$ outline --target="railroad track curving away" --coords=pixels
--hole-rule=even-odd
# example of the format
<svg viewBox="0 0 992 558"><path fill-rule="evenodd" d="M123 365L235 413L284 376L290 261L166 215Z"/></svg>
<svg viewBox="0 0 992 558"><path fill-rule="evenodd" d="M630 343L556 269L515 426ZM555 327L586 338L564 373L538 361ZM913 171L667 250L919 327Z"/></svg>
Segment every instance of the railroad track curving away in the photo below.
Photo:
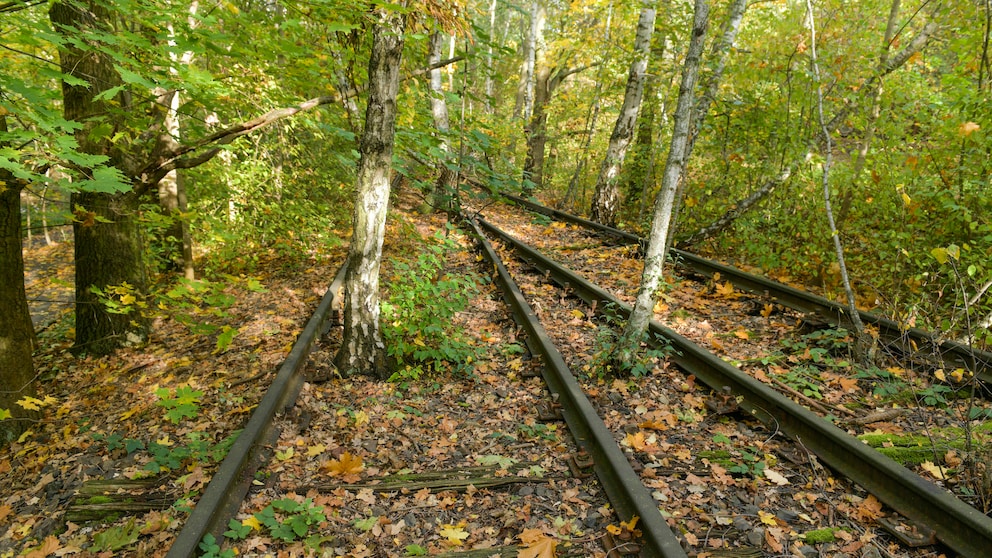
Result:
<svg viewBox="0 0 992 558"><path fill-rule="evenodd" d="M774 429L782 431L833 469L860 485L899 513L933 529L940 540L963 556L985 556L992 545L992 519L874 450L855 438L761 383L680 335L654 321L651 330L670 342L676 350L669 358L681 368L700 379L717 393L730 392L749 413ZM521 242L483 219L479 219L480 228L512 248L522 259L569 292L573 293L595 308L613 308L623 316L630 308L610 293L556 263L537 250Z"/></svg>
<svg viewBox="0 0 992 558"><path fill-rule="evenodd" d="M941 339L932 333L918 328L903 326L892 320L867 312L859 311L859 316L864 323L877 328L879 340L913 359L918 356L925 361L937 360L933 366L951 369L960 368L971 371L987 386L992 386L992 353L974 348L952 340ZM851 325L848 309L842 305L814 294L701 257L679 249L673 249L671 255L677 264L703 276L712 277L717 274L742 290L771 297L780 303L801 312L812 313L833 324L847 327ZM548 207L513 194L503 194L504 198L533 212L595 231L624 243L645 247L646 241L636 235Z"/></svg>

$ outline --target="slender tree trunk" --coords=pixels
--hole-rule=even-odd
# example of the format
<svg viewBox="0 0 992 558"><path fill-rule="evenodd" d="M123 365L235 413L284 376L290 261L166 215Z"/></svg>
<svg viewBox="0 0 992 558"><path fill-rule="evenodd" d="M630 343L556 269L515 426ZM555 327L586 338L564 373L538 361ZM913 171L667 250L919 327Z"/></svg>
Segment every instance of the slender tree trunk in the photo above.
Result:
<svg viewBox="0 0 992 558"><path fill-rule="evenodd" d="M630 207L634 200L638 198L641 214L645 205L644 198L651 180L656 152L654 141L657 131L656 119L661 101L659 94L660 79L668 37L663 28L664 18L655 16L655 27L651 41L651 48L644 85L644 91L637 123L637 128L630 155L625 162L618 180L618 190L623 193L625 210L628 215L632 214ZM658 12L667 13L670 4L669 0L664 0L658 7Z"/></svg>
<svg viewBox="0 0 992 558"><path fill-rule="evenodd" d="M597 120L600 112L603 77L606 67L607 57L603 56L599 61L601 65L597 74L593 99L590 105L587 118L586 131L582 145L579 151L579 158L564 196L557 205L558 210L571 203L576 194L577 187L580 181L589 157L589 148L596 129ZM608 8L605 29L604 45L609 45L612 27L613 3L611 2ZM582 194L575 205L584 204L585 190L583 186Z"/></svg>
<svg viewBox="0 0 992 558"><path fill-rule="evenodd" d="M429 79L431 110L434 124L440 139L440 146L444 159L440 165L440 174L436 182L432 196L432 204L434 208L449 212L456 211L457 198L456 193L456 174L451 168L454 164L449 138L450 125L448 109L443 88L440 68L430 70ZM430 40L429 65L440 63L443 44L443 38L440 32L434 32L431 36Z"/></svg>
<svg viewBox="0 0 992 558"><path fill-rule="evenodd" d="M192 253L192 240L190 234L189 221L187 216L188 204L185 183L185 175L174 169L158 182L159 204L164 213L170 217L172 223L164 232L165 255L176 269L182 269L185 278L191 280L196 279ZM176 142L180 136L179 112L180 94L177 90L160 95L160 99L167 108L164 114L164 128L171 141Z"/></svg>
<svg viewBox="0 0 992 558"><path fill-rule="evenodd" d="M804 163L811 157L815 145L824 141L822 131L818 131L803 154L787 165L778 176L766 181L760 188L734 204L724 214L709 225L705 226L685 240L681 245L690 247L726 229L739 217L774 191L779 185L783 183ZM912 55L922 50L938 30L938 25L931 21L917 34L903 50L887 60L881 72L866 81L862 89L869 93L877 87L876 83L905 64ZM826 124L825 129L833 132L858 106L858 102L853 100L838 111Z"/></svg>
<svg viewBox="0 0 992 558"><path fill-rule="evenodd" d="M74 192L69 199L75 214L74 222L76 281L76 332L75 349L103 355L125 344L143 341L147 337L149 322L139 309L147 290L143 258L143 234L137 224L138 196L132 191L118 193ZM103 4L91 1L80 3L57 2L51 6L49 14L55 30L66 38L59 51L62 72L81 81L82 85L62 81L64 118L83 124L74 136L82 152L107 156L112 164L128 176L134 176L133 169L129 169L129 158L105 135L96 136L93 131L97 125L105 123L120 111L128 109L127 99L122 93L112 100L95 100L96 95L121 83L111 59L97 49L82 49L74 42L90 30L100 33L110 33L110 16Z"/></svg>
<svg viewBox="0 0 992 558"><path fill-rule="evenodd" d="M666 243L665 253L668 253L676 233L687 180L687 163L692 153L697 139L701 131L709 110L717 95L727 60L735 42L747 5L746 0L733 0L729 7L727 19L724 24L721 40L714 44L710 58L716 61L712 71L701 88L702 92L694 110L694 115L687 147L685 152L682 170L674 200L675 204Z"/></svg>
<svg viewBox="0 0 992 558"><path fill-rule="evenodd" d="M8 169L0 169L0 205L0 313L3 317L0 321L0 413L7 411L12 417L0 421L0 447L7 445L25 431L37 417L37 413L28 411L15 403L23 397L35 395L35 377L32 356L36 341L25 292L20 203L21 188ZM5 116L0 116L0 131L7 132Z"/></svg>
<svg viewBox="0 0 992 558"><path fill-rule="evenodd" d="M546 128L547 118L545 107L550 96L550 80L551 68L542 62L535 71L534 98L531 118L525 129L525 134L527 138L527 152L523 169L523 184L522 189L525 196L529 195L536 189L540 189L543 184L544 163L547 137Z"/></svg>
<svg viewBox="0 0 992 558"><path fill-rule="evenodd" d="M825 158L822 173L822 184L826 216L840 270L841 278L847 299L849 317L856 330L856 351L861 358L865 358L868 347L862 321L856 305L855 295L851 286L845 260L843 246L836 225L832 209L829 178L832 162L832 141L831 132L826 123L823 107L823 90L817 56L817 45L815 21L812 0L806 0L810 33L810 63L814 80L816 85L816 102L818 118L824 143Z"/></svg>
<svg viewBox="0 0 992 558"><path fill-rule="evenodd" d="M403 45L404 16L381 11L373 31L373 41L368 70L370 89L364 128L360 144L360 158L357 176L356 201L345 285L343 344L335 358L335 365L343 375L365 374L380 379L388 379L387 357L379 326L379 273L390 187L390 175L396 116L396 102Z"/></svg>
<svg viewBox="0 0 992 558"><path fill-rule="evenodd" d="M881 112L881 100L883 92L883 83L880 78L877 86L871 93L869 110L864 135L852 168L851 184L842 197L842 201L837 216L838 227L845 221L851 206L854 196L861 184L861 175L864 169L868 152L875 135L877 122ZM888 59L891 44L895 34L900 6L900 0L892 0L889 14L880 52L877 70L880 74L885 67Z"/></svg>
<svg viewBox="0 0 992 558"><path fill-rule="evenodd" d="M651 40L656 14L654 1L643 4L637 28L634 46L635 58L631 65L623 103L599 174L590 212L591 219L606 225L615 226L620 201L618 185L618 176L627 150L631 142L643 94L646 71L650 52Z"/></svg>
<svg viewBox="0 0 992 558"><path fill-rule="evenodd" d="M708 23L709 6L705 0L695 0L693 25L689 46L684 65L674 120L672 139L659 194L656 200L653 219L645 257L642 277L635 304L624 330L619 344L618 359L622 364L629 364L635 358L654 312L657 288L662 277L666 241L676 188L685 160L684 154L687 145L693 108L694 92L705 35Z"/></svg>
<svg viewBox="0 0 992 558"><path fill-rule="evenodd" d="M494 106L493 102L494 90L494 75L493 58L494 53L493 44L495 40L496 27L496 16L497 0L491 0L488 10L489 28L488 26L489 38L487 45L486 57L485 98L486 113L491 115L494 114Z"/></svg>

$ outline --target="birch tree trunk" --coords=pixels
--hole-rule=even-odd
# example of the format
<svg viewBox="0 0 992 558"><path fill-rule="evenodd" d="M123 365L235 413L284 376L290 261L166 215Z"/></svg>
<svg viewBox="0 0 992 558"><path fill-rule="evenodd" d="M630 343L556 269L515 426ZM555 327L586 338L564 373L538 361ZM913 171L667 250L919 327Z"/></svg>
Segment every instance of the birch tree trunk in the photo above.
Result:
<svg viewBox="0 0 992 558"><path fill-rule="evenodd" d="M850 186L844 194L837 216L838 225L845 221L855 194L859 188L860 182L860 176L863 170L870 147L875 135L876 125L881 112L881 100L883 92L883 84L881 78L877 87L872 91L868 117L865 128L864 136L860 145L852 170L852 177ZM900 0L893 0L891 5L889 14L880 52L877 71L880 75L887 63L890 47L895 34L900 6Z"/></svg>
<svg viewBox="0 0 992 558"><path fill-rule="evenodd" d="M710 58L716 61L712 72L701 87L702 93L696 104L689 138L685 153L682 171L678 184L674 200L675 204L666 242L665 255L669 252L678 224L687 176L686 170L688 160L691 156L696 142L709 111L717 95L728 57L734 45L747 5L746 0L733 0L729 6L728 15L723 27L723 33L720 41L714 44Z"/></svg>
<svg viewBox="0 0 992 558"><path fill-rule="evenodd" d="M388 379L387 357L380 330L379 274L390 187L390 173L395 129L396 107L403 42L404 16L380 10L373 32L373 41L369 64L369 95L364 128L359 148L360 158L357 174L356 199L353 221L353 232L348 255L345 288L343 341L334 363L342 375L364 374L380 379Z"/></svg>
<svg viewBox="0 0 992 558"><path fill-rule="evenodd" d="M0 412L7 411L12 417L0 421L0 448L19 437L37 417L37 413L25 410L15 403L23 397L35 395L34 371L32 353L37 343L24 288L24 272L20 204L21 188L9 170L0 169L0 196L0 313L3 317L0 321ZM6 116L0 116L0 131L7 132Z"/></svg>
<svg viewBox="0 0 992 558"><path fill-rule="evenodd" d="M626 152L631 142L644 90L644 85L656 13L654 0L642 5L634 43L635 58L631 65L623 103L601 167L590 211L591 219L609 226L615 226L620 202L619 198L618 177Z"/></svg>
<svg viewBox="0 0 992 558"><path fill-rule="evenodd" d="M812 0L806 0L810 38L810 64L816 88L816 105L818 118L824 143L825 158L822 169L822 185L826 216L838 263L843 286L847 298L849 318L856 331L855 353L860 359L865 359L870 344L864 331L864 326L857 308L854 292L851 286L845 260L844 250L832 211L829 175L832 163L833 148L831 134L825 119L823 107L823 89L817 57L817 44L815 20Z"/></svg>
<svg viewBox="0 0 992 558"><path fill-rule="evenodd" d="M488 17L489 25L488 29L489 35L486 52L486 73L484 89L485 93L485 105L486 113L492 115L495 109L493 104L494 86L493 74L494 76L493 59L494 51L493 44L495 40L496 28L496 14L497 0L491 0L488 10Z"/></svg>
<svg viewBox="0 0 992 558"><path fill-rule="evenodd" d="M448 136L450 128L450 122L440 68L433 68L429 74L429 83L431 99L431 110L434 124L440 139L440 148L444 158L440 166L440 174L436 182L432 196L432 207L448 212L456 211L457 200L456 191L456 174L450 167L455 163L451 159L452 151ZM429 65L434 66L441 61L443 38L440 32L435 32L430 36L429 49Z"/></svg>
<svg viewBox="0 0 992 558"><path fill-rule="evenodd" d="M695 0L692 32L683 70L678 99L675 112L672 139L659 194L656 200L641 281L635 304L619 342L618 361L624 369L634 360L653 314L656 297L656 291L662 277L666 241L676 188L684 162L693 108L694 92L706 30L708 23L709 7L706 0Z"/></svg>

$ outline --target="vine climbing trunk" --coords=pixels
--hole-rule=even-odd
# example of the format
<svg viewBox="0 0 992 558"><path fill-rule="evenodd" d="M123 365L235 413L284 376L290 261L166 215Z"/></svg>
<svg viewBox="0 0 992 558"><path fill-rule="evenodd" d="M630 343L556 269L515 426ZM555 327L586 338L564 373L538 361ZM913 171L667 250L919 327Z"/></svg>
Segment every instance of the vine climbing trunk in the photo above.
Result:
<svg viewBox="0 0 992 558"><path fill-rule="evenodd" d="M675 113L670 148L661 182L661 189L655 203L654 214L646 251L641 281L634 306L619 342L617 358L622 367L626 367L634 360L653 314L657 289L662 276L666 242L677 184L682 170L692 116L694 92L704 40L708 24L709 7L706 0L695 0L692 32L683 70Z"/></svg>
<svg viewBox="0 0 992 558"><path fill-rule="evenodd" d="M369 93L364 129L361 139L352 237L349 249L345 282L344 327L342 345L335 358L335 365L343 376L362 374L381 379L389 378L386 352L380 330L379 274L390 187L390 176L396 117L396 103L403 46L404 16L381 9L373 31L373 40L368 69Z"/></svg>
<svg viewBox="0 0 992 558"><path fill-rule="evenodd" d="M638 23L634 44L635 58L630 67L624 100L611 137L599 174L590 211L590 215L593 220L609 226L615 226L620 205L618 179L621 166L632 139L643 94L652 36L656 14L655 1L643 3Z"/></svg>
<svg viewBox="0 0 992 558"><path fill-rule="evenodd" d="M143 252L143 234L138 224L138 195L132 190L122 192L78 191L71 194L70 201L74 214L73 229L74 235L76 329L75 350L105 355L123 345L143 341L148 335L149 321L140 311L147 291ZM62 81L64 119L81 123L75 134L80 152L103 156L126 176L134 177L133 161L110 136L129 107L128 96L121 92L109 99L98 96L122 83L110 56L94 45L87 44L88 36L112 36L111 17L103 2L57 2L50 7L49 16L56 31L65 38L58 49L62 73L75 79Z"/></svg>

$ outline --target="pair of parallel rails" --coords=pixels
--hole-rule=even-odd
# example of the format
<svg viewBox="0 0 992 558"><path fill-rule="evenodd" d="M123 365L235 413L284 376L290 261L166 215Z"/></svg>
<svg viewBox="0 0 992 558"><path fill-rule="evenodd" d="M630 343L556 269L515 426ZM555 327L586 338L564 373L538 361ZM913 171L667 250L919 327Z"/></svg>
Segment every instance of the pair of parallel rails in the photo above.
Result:
<svg viewBox="0 0 992 558"><path fill-rule="evenodd" d="M652 321L650 330L668 341L676 350L671 361L715 390L742 398L741 406L758 419L787 434L835 470L854 481L901 514L934 530L938 539L962 556L986 556L992 547L992 519L886 457L836 427L661 324ZM664 519L649 489L645 487L588 399L486 237L493 234L530 265L595 308L626 314L630 309L612 295L480 218L465 218L477 238L516 321L526 330L529 349L544 360L544 379L562 407L562 413L577 444L592 456L596 474L621 519L639 518L641 557L685 558L685 551ZM291 410L304 380L304 367L315 340L327 329L339 296L345 269L340 270L247 425L203 493L166 557L181 558L196 556L204 536L212 533L218 540L248 492L256 470L268 460L267 450L278 435L273 419ZM744 289L773 296L783 304L806 293L788 287L781 291L770 289L766 279L753 277L723 265L678 253L686 261L700 262L694 269L703 274L717 272ZM514 201L552 217L588 227L589 222L521 199ZM592 226L601 232L631 243L629 233ZM836 304L821 299L813 311L829 310L837 316ZM966 364L989 362L968 351ZM958 354L929 337L944 354ZM897 327L900 339L906 339L906 330Z"/></svg>

